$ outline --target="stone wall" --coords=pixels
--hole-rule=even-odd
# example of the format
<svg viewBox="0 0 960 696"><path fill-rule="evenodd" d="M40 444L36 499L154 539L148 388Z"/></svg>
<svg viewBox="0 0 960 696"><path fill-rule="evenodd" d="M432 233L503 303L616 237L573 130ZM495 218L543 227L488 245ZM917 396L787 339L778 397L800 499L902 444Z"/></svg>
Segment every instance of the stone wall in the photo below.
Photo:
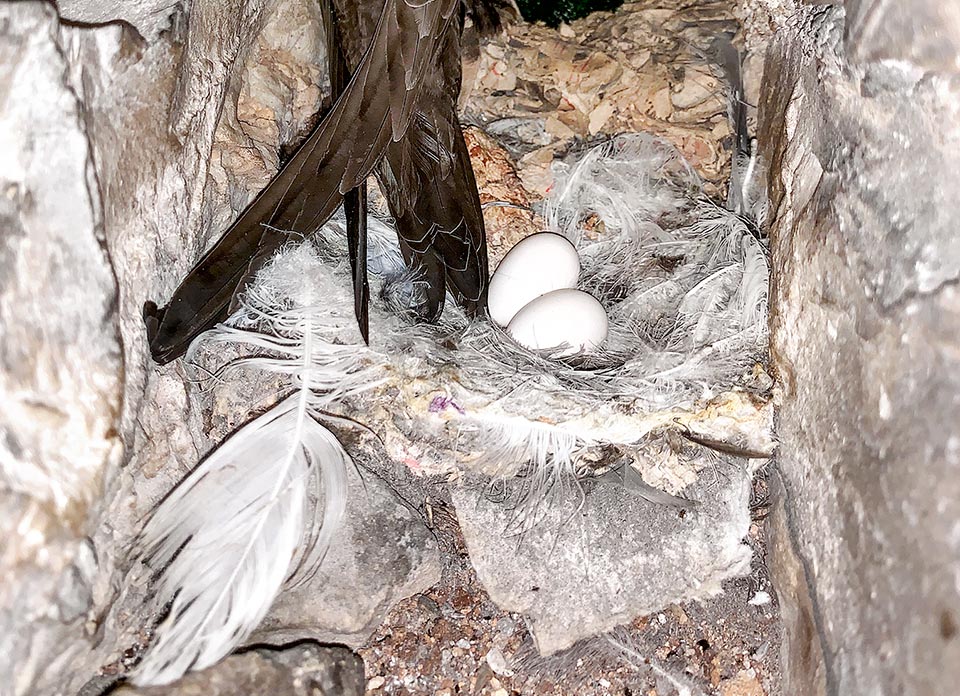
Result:
<svg viewBox="0 0 960 696"><path fill-rule="evenodd" d="M165 299L208 242L264 186L279 166L278 152L306 135L327 93L321 13L317 2L251 0L229 4L200 0L191 3L188 22L180 4L162 0L108 3L64 0L57 7L47 2L0 2L0 401L0 694L77 693L90 678L92 693L100 693L132 661L148 636L138 615L147 589L146 580L128 572L130 540L155 502L246 416L241 409L219 408L188 388L193 379L180 364L157 370L149 359L140 308L147 299ZM416 516L401 507L390 489L373 480L366 482L366 506L351 513L341 549L331 551L331 568L347 567L299 603L297 619L312 618L311 637L357 644L377 625L396 598L427 587L440 575L435 541ZM355 621L345 628L339 617L314 617L309 606L321 606L323 593L352 597L336 605ZM383 538L383 548L358 571L353 562L353 538ZM271 627L278 632L290 623L280 606ZM376 585L378 593L357 593L364 583Z"/></svg>
<svg viewBox="0 0 960 696"><path fill-rule="evenodd" d="M843 7L805 7L793 15L771 42L761 86L760 143L771 170L773 286L771 290L772 359L781 390L778 429L781 444L773 479L781 497L774 519L774 568L786 625L785 694L952 694L960 680L960 286L960 250L956 230L960 204L960 9L955 3L920 0L912 3L852 2Z"/></svg>
<svg viewBox="0 0 960 696"><path fill-rule="evenodd" d="M57 7L41 1L0 3L0 393L0 693L74 693L95 673L123 672L123 648L145 641L125 611L145 589L128 582L122 552L147 509L244 415L191 401L181 365L150 370L139 310L144 300L166 297L207 241L264 185L278 165L276 152L305 133L325 94L320 23L315 3L244 0L223 13L221 2L194 0L189 24L171 0L105 3L64 0ZM780 387L780 452L773 472L772 563L787 629L786 694L950 694L960 682L960 251L954 228L960 212L960 5L932 0L899 3L851 0L844 6L798 5L792 0L743 0L749 99L761 105L758 135L772 193L772 357ZM393 580L408 593L437 573L435 551L417 526L409 574ZM385 492L383 509L397 507Z"/></svg>

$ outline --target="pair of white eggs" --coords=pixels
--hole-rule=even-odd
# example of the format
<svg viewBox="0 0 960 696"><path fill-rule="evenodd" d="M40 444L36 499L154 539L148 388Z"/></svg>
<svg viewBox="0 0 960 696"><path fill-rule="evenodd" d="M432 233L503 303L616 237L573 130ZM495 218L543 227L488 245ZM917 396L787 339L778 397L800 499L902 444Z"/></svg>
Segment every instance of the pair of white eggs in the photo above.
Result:
<svg viewBox="0 0 960 696"><path fill-rule="evenodd" d="M507 329L514 340L530 349L549 352L554 357L564 357L599 348L608 335L608 318L602 305L588 293L576 289L580 271L580 260L575 247L563 236L550 232L540 232L524 238L510 250L500 263L491 280L488 295L488 308L492 321Z"/></svg>

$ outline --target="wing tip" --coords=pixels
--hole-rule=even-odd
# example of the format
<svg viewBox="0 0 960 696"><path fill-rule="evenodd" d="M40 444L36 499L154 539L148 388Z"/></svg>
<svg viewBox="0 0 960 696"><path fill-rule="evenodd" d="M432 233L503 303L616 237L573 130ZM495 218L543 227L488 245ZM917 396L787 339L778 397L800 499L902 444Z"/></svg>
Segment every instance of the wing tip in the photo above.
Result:
<svg viewBox="0 0 960 696"><path fill-rule="evenodd" d="M152 360L158 365L165 365L176 360L185 354L193 340L199 332L187 333L180 331L181 324L175 322L170 312L170 305L161 308L154 302L149 300L144 303L142 313L147 335L148 346Z"/></svg>

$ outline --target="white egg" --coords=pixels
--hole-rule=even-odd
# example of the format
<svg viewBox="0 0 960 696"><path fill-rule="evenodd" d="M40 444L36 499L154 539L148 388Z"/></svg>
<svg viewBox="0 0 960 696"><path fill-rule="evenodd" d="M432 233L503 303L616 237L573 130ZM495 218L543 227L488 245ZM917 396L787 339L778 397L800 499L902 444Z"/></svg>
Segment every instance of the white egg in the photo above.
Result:
<svg viewBox="0 0 960 696"><path fill-rule="evenodd" d="M492 320L501 326L507 326L517 312L535 298L554 290L576 286L580 270L579 257L573 244L563 236L550 232L541 232L526 237L514 246L501 261L491 280L488 292L488 308Z"/></svg>
<svg viewBox="0 0 960 696"><path fill-rule="evenodd" d="M510 321L507 330L517 342L533 350L549 350L563 346L551 357L564 357L600 347L608 335L608 318L603 306L591 295L576 289L561 289L544 294L524 306Z"/></svg>

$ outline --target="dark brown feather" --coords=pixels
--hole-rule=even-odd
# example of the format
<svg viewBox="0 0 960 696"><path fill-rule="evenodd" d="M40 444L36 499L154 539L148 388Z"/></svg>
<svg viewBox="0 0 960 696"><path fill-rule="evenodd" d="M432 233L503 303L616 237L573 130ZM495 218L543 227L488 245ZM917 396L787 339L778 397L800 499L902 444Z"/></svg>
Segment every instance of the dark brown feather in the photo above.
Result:
<svg viewBox="0 0 960 696"><path fill-rule="evenodd" d="M354 309L360 333L365 343L369 344L369 287L367 275L367 200L366 181L344 195L344 212L354 294ZM332 6L328 3L322 3L332 97L336 99L345 91L350 78L350 74L343 51L339 28L335 19Z"/></svg>
<svg viewBox="0 0 960 696"><path fill-rule="evenodd" d="M467 149L459 126L451 109L448 118L437 114L417 114L406 140L391 145L384 162L378 169L378 176L394 216L405 259L411 267L421 266L427 281L427 305L420 310L424 318L432 321L442 312L445 289L450 290L459 304L472 314L485 308L487 281L487 257L481 208ZM416 179L398 187L397 180L403 181L408 174Z"/></svg>
<svg viewBox="0 0 960 696"><path fill-rule="evenodd" d="M376 2L334 2L344 59L353 76L331 110L278 175L198 263L175 292L167 307L150 313L150 346L154 359L162 364L182 355L193 338L225 318L232 299L254 271L294 234L311 234L333 214L346 193L361 185L387 152L406 139L412 122L456 123L454 107L460 76L459 60L460 0L386 0L381 11ZM475 185L467 193L457 186L439 185L435 195L458 192L452 206L472 209L458 216L471 224L466 233L446 230L457 214L448 214L434 226L428 226L428 216L443 208L443 201L429 199L431 212L420 214L424 193L401 189L387 194L389 200L412 216L409 248L423 257L439 255L444 272L459 296L481 303L486 287L485 245ZM438 153L452 153L458 170L463 167L459 126L434 135ZM415 175L407 172L419 156L415 149L397 151L391 166L400 178L429 180L437 171ZM470 274L459 270L464 261L447 253L467 248L482 268ZM426 238L438 240L437 250L421 246ZM463 183L472 181L472 172L453 177ZM435 258L423 266L437 269Z"/></svg>

